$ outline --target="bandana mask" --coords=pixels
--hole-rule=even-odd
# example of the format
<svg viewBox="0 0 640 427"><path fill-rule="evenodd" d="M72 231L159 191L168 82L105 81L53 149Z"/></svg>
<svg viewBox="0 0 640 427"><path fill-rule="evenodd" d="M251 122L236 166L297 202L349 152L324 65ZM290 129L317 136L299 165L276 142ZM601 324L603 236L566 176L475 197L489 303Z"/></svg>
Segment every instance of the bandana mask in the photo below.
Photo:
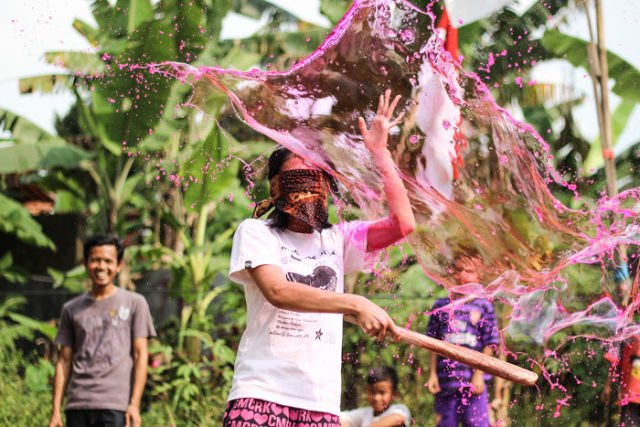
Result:
<svg viewBox="0 0 640 427"><path fill-rule="evenodd" d="M296 169L283 172L271 180L271 197L258 203L254 212L254 219L261 216L274 206L278 210L307 224L319 232L326 226L328 218L328 209L326 201L328 184L323 171L308 169Z"/></svg>

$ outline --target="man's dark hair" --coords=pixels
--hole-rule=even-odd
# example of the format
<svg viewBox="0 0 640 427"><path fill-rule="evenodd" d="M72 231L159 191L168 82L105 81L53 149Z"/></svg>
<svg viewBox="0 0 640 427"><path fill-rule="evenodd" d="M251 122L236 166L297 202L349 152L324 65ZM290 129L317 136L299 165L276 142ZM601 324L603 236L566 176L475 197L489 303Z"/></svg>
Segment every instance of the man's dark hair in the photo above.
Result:
<svg viewBox="0 0 640 427"><path fill-rule="evenodd" d="M83 251L84 260L87 261L91 250L94 247L100 246L111 245L115 247L117 252L117 261L120 262L122 261L124 253L124 245L121 239L114 235L102 234L97 234L92 236L85 240L84 244Z"/></svg>
<svg viewBox="0 0 640 427"><path fill-rule="evenodd" d="M380 382L386 381L390 381L392 385L393 392L397 392L398 380L398 376L396 370L393 368L388 366L384 366L369 370L367 377L367 385L373 385Z"/></svg>

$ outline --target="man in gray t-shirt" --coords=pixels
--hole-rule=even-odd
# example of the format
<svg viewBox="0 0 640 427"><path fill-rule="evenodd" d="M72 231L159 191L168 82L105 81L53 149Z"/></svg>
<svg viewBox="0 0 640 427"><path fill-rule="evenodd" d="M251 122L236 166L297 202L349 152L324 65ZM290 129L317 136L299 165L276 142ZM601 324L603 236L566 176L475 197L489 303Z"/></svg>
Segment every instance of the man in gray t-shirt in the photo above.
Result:
<svg viewBox="0 0 640 427"><path fill-rule="evenodd" d="M62 427L61 409L64 392L67 387L66 419L68 427L85 426L140 426L139 404L146 381L148 360L147 339L156 335L147 303L141 295L116 287L112 282L122 266L123 246L119 239L99 234L86 241L84 251L84 261L91 283L91 290L67 302L63 307L57 336L55 342L60 345L59 357L56 366L53 394L53 410L49 427Z"/></svg>

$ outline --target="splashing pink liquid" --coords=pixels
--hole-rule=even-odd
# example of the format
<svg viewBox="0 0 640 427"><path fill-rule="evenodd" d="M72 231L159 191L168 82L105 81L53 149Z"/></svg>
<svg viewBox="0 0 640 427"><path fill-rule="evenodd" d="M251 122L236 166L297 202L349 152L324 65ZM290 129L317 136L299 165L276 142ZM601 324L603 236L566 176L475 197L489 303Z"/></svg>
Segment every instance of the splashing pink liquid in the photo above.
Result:
<svg viewBox="0 0 640 427"><path fill-rule="evenodd" d="M601 299L573 313L564 306L561 295L570 285L563 276L564 269L575 264L598 265L610 258L617 245L638 245L639 239L637 188L614 199L601 199L592 210L572 211L557 200L549 189L549 183L574 190L574 184L562 181L552 167L548 146L530 126L520 123L493 101L488 89L475 74L466 73L442 49L442 44L433 31L433 16L405 1L377 0L358 0L316 52L286 71L238 71L212 67L194 68L181 62L152 65L151 71L169 75L194 86L193 105L200 106L214 90L224 92L250 126L336 176L368 218L381 217L385 210L381 181L356 127L357 117L373 118L378 96L387 88L402 96L401 108L406 114L403 124L392 132L389 146L409 192L419 225L409 241L427 276L450 289L472 296L498 297L515 308L507 331L542 342L559 330L575 325L590 324L601 326L621 339L638 331L628 320L636 302L623 312L608 295L606 286ZM448 270L458 254L477 250L483 260L485 285L455 283Z"/></svg>

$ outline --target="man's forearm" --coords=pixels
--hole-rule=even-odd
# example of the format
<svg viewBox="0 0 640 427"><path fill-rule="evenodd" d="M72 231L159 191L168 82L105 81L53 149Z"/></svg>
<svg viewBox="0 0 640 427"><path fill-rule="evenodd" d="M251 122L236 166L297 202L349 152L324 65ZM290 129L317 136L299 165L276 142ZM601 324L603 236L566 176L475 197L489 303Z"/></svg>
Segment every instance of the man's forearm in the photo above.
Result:
<svg viewBox="0 0 640 427"><path fill-rule="evenodd" d="M56 364L55 370L52 401L52 409L54 413L60 413L61 411L63 398L70 372L70 361L59 358Z"/></svg>
<svg viewBox="0 0 640 427"><path fill-rule="evenodd" d="M145 348L140 350L134 355L133 378L133 382L131 396L129 403L139 408L144 388L147 380L148 360L148 352L145 344Z"/></svg>

